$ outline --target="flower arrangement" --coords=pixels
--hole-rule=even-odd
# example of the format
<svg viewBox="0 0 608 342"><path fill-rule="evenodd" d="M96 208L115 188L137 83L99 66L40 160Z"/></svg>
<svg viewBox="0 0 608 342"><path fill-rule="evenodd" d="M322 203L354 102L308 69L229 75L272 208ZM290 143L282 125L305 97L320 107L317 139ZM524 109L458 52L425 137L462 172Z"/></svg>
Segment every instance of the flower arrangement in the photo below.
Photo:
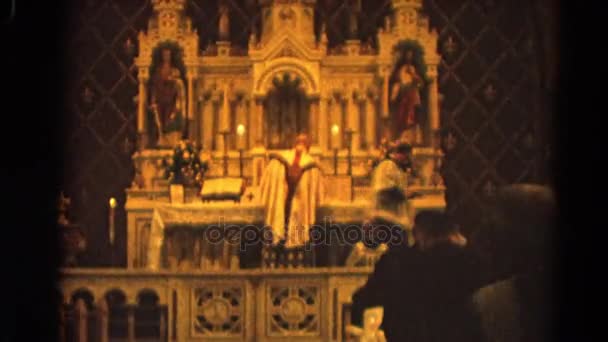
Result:
<svg viewBox="0 0 608 342"><path fill-rule="evenodd" d="M169 180L170 184L180 184L188 186L194 185L199 186L202 184L203 176L209 167L207 161L202 161L199 156L200 152L199 148L195 147L193 143L189 141L183 140L174 148L172 157L164 160L163 159L164 177Z"/></svg>

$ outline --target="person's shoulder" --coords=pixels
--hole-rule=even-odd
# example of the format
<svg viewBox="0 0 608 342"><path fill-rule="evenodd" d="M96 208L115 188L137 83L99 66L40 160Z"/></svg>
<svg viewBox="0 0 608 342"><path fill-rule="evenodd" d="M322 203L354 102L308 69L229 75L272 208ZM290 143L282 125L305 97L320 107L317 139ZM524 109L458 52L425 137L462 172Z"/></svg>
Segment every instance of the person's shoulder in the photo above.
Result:
<svg viewBox="0 0 608 342"><path fill-rule="evenodd" d="M507 279L483 287L477 290L472 296L472 301L473 307L480 320L481 326L486 340L493 341L516 341L521 340L521 323L518 318L521 316L521 309L520 304L517 298L513 279Z"/></svg>
<svg viewBox="0 0 608 342"><path fill-rule="evenodd" d="M510 302L514 297L516 293L515 284L514 280L512 278L504 280L498 281L488 285L482 287L473 293L473 301L476 305L480 307L484 307L488 305L494 305L491 303L502 302Z"/></svg>

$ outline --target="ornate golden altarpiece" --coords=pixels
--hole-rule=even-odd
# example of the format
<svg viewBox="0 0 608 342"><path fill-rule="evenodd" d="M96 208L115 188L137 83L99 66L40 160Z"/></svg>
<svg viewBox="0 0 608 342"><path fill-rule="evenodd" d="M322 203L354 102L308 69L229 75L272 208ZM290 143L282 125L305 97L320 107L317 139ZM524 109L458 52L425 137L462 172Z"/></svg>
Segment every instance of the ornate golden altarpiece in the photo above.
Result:
<svg viewBox="0 0 608 342"><path fill-rule="evenodd" d="M240 176L240 170L249 183L243 202L256 203L257 189L271 146L287 147L294 133L305 132L311 136L313 144L311 152L329 178L334 174L352 176L351 191L338 192L325 206L341 211L353 206L360 207L369 199L370 160L378 155L379 141L390 124L388 102L389 78L398 58L395 46L404 41L416 41L422 49L429 85L425 88L428 116L414 151L417 176L411 179L411 189L426 195L411 202L412 207L444 207L444 188L438 173L441 155L436 138L439 126L439 112L437 82L437 66L441 58L437 53L437 32L429 27L429 19L421 14L422 4L420 0L393 0L394 14L377 33L377 50L357 40L349 40L343 45L330 51L324 28L317 39L314 30L314 0L260 1L262 9L262 29L259 35L252 33L246 53L226 41L220 41L201 52L198 34L184 14L185 0L154 0L154 12L146 32L139 32L139 55L136 60L139 76L138 132L140 136L140 148L133 157L137 176L127 194L129 256L128 267L137 267L136 255L141 254L140 237L143 227L149 227L154 206L169 204L168 184L162 177L161 160L172 154L171 146L160 148L151 141L147 112L149 95L147 86L155 48L169 41L180 47L183 57L188 138L201 146L211 165L206 177ZM308 117L282 130L269 131L276 118L272 116L273 105L268 101L279 80L298 80L297 87L305 101L298 102L306 106L300 113ZM340 132L351 131L351 136L332 137L332 126L339 127ZM197 195L186 191L186 202L199 202ZM245 135L239 137L236 133L238 125L244 126ZM344 192L353 195L339 197ZM336 183L345 177L337 176Z"/></svg>
<svg viewBox="0 0 608 342"><path fill-rule="evenodd" d="M393 0L393 14L377 32L377 50L357 40L347 40L343 46L330 51L324 29L316 36L314 30L314 0L262 0L262 31L251 36L246 52L221 40L201 53L198 34L184 14L185 0L151 0L155 11L146 31L138 33L139 55L136 60L139 82L137 123L140 145L133 157L136 170L135 180L127 192L127 269L119 272L72 271L67 273L64 288L66 295L82 287L88 288L97 299L107 290L119 288L126 292L128 302L136 302L138 290L151 289L158 295L160 304L168 307L166 334L178 340L343 341L344 304L351 300L352 292L364 283L370 268L340 265L324 268L264 269L239 270L230 259L222 266L203 262L185 267L149 268L150 236L157 220L163 221L161 228L171 225L212 224L221 216L228 224L261 224L263 208L257 204L257 188L270 151L288 141L297 130L312 136L311 153L318 161L327 177L336 177L331 197L320 206L318 217L330 217L335 222L355 223L363 221L371 205L369 186L370 160L377 156L379 142L389 124L389 80L397 59L395 46L404 41L414 41L422 48L429 83L424 98L428 117L413 152L417 177L411 177L409 191L419 192L424 196L410 201L410 215L422 208L444 209L444 188L438 172L442 157L436 138L440 124L436 68L441 58L437 53L437 33L422 14L422 0ZM211 165L206 177L240 176L241 164L248 186L240 203L203 203L195 190L186 189L184 204L170 203L168 182L162 178L161 160L172 154L171 146L160 148L152 142L148 114L148 84L155 48L168 42L178 45L182 53L185 109L188 138L201 146ZM301 97L298 121L276 130L276 111L269 100L282 80L294 80ZM333 126L352 133L349 139L332 137ZM352 180L344 183L351 191L335 191L337 182L344 177ZM236 134L238 125L245 127L245 134L239 138ZM228 25L225 11L220 18L220 25Z"/></svg>

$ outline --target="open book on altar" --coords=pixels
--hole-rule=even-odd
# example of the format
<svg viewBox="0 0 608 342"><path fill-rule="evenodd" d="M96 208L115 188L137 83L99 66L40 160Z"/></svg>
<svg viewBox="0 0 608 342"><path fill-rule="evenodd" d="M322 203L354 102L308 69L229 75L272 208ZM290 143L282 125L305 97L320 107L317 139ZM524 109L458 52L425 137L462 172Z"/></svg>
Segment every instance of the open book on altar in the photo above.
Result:
<svg viewBox="0 0 608 342"><path fill-rule="evenodd" d="M245 190L245 181L243 178L233 177L223 177L221 178L205 179L202 185L201 192L200 194L203 201L220 200L227 200L240 201L240 199Z"/></svg>

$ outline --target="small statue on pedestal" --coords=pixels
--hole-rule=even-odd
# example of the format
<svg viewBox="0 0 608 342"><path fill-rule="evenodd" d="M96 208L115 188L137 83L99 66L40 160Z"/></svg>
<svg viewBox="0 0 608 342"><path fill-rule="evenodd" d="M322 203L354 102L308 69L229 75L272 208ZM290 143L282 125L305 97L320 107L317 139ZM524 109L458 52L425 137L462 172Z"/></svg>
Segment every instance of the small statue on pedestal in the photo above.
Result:
<svg viewBox="0 0 608 342"><path fill-rule="evenodd" d="M229 12L229 8L223 0L220 4L219 9L220 16L219 19L219 41L229 41L230 37L230 31Z"/></svg>
<svg viewBox="0 0 608 342"><path fill-rule="evenodd" d="M387 341L386 337L384 333L380 328L382 322L383 316L383 308L381 307L368 308L370 309L365 310L363 320L363 328L358 327L354 326L347 326L347 334L357 337L357 341L362 342L385 342Z"/></svg>
<svg viewBox="0 0 608 342"><path fill-rule="evenodd" d="M358 39L358 26L359 14L361 10L361 5L360 0L351 0L350 4L349 23L349 38L353 40Z"/></svg>

